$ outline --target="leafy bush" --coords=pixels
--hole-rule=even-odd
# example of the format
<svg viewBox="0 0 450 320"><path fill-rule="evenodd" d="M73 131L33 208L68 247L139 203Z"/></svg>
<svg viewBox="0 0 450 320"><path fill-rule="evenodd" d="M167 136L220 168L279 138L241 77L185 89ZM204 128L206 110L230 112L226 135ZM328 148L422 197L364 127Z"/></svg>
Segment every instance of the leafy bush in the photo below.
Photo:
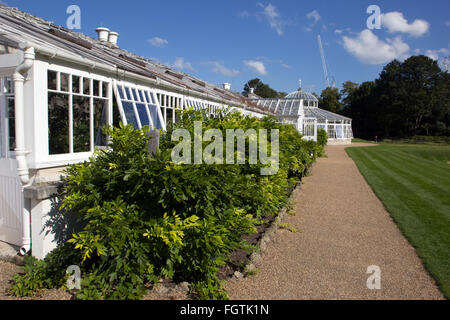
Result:
<svg viewBox="0 0 450 320"><path fill-rule="evenodd" d="M317 144L322 147L325 147L327 145L328 141L328 136L326 130L322 129L319 129L318 132L318 137Z"/></svg>
<svg viewBox="0 0 450 320"><path fill-rule="evenodd" d="M62 209L76 212L84 228L61 247L50 253L44 261L29 260L25 266L26 275L15 277L16 283L11 292L16 295L28 295L41 288L63 287L67 278L65 271L69 265L78 265L82 272L82 289L76 293L79 299L141 299L148 285L161 277L182 279L193 283L193 289L203 299L223 299L228 298L217 276L218 269L230 260L232 252L237 249L251 250L250 245L242 239L243 235L255 233L262 217L276 213L287 204L288 190L302 177L318 155L317 143L305 141L293 126L279 124L272 117L261 120L232 113L216 118L206 118L204 114L190 111L179 115L179 122L170 128L161 138L159 152L150 156L147 147L150 139L147 130L135 131L131 125L106 130L112 141L109 149L96 152L89 162L69 166L66 171ZM176 143L171 138L174 129L183 128L194 134L194 121L203 121L203 132L209 129L219 129L224 135L227 129L275 129L280 131L280 161L278 173L272 176L261 176L260 169L265 166L261 164L229 165L181 165L172 162L171 153Z"/></svg>

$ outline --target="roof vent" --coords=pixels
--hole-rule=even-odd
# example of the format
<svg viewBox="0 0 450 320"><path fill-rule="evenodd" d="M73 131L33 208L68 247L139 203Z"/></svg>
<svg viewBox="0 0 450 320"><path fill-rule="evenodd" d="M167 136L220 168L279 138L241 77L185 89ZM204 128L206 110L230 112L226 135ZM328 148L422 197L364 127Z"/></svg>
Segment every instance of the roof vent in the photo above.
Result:
<svg viewBox="0 0 450 320"><path fill-rule="evenodd" d="M98 34L98 40L102 42L108 42L109 38L110 30L108 28L100 27L96 29L96 31Z"/></svg>
<svg viewBox="0 0 450 320"><path fill-rule="evenodd" d="M229 83L223 83L223 89L230 91L231 89L231 84Z"/></svg>

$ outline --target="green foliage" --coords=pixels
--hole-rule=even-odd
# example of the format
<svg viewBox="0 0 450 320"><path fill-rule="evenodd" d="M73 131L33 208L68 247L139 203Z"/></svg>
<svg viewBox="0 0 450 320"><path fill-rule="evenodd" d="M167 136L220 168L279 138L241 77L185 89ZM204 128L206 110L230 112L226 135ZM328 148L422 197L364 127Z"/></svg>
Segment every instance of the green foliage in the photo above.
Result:
<svg viewBox="0 0 450 320"><path fill-rule="evenodd" d="M85 227L60 248L51 253L42 263L32 262L39 266L27 269L25 276L17 277L13 292L18 295L31 294L40 288L63 287L67 278L65 271L69 265L79 265L82 273L82 289L77 292L78 299L141 299L148 284L157 281L158 277L181 278L193 283L193 289L203 299L224 299L228 297L217 277L218 269L231 259L232 252L238 249L253 249L241 236L257 232L256 227L264 216L276 213L288 202L288 190L305 174L317 156L319 147L313 142L304 140L294 127L280 124L270 117L260 120L232 113L216 118L207 118L200 112L190 112L180 114L178 123L170 127L161 138L159 151L152 157L148 152L149 137L147 130L135 131L132 126L123 126L105 131L111 138L110 149L97 151L89 162L70 166L66 171L62 208L76 213ZM184 128L194 136L194 121L203 120L203 130L217 129L225 135L227 129L273 129L280 129L280 164L278 173L272 176L261 176L260 171L264 164L226 165L182 165L173 163L171 153L177 142L171 140L173 129Z"/></svg>
<svg viewBox="0 0 450 320"><path fill-rule="evenodd" d="M336 113L340 112L342 107L341 102L342 95L341 94L337 88L327 87L327 88L323 90L319 98L319 107L322 109L327 110L331 112Z"/></svg>
<svg viewBox="0 0 450 320"><path fill-rule="evenodd" d="M255 89L254 93L260 97L263 98L280 98L284 97L288 94L284 92L278 92L270 87L268 84L263 83L260 79L256 78L251 80L244 86L243 95L247 95L250 91L250 88L255 88Z"/></svg>
<svg viewBox="0 0 450 320"><path fill-rule="evenodd" d="M421 55L411 57L402 62L395 60L385 66L378 79L372 82L366 82L357 87L347 82L342 92L344 96L344 109L343 113L353 119L353 129L356 136L372 141L376 135L379 138L409 138L416 135L435 136L450 136L450 80L450 74L446 71L441 70L437 62L425 56Z"/></svg>

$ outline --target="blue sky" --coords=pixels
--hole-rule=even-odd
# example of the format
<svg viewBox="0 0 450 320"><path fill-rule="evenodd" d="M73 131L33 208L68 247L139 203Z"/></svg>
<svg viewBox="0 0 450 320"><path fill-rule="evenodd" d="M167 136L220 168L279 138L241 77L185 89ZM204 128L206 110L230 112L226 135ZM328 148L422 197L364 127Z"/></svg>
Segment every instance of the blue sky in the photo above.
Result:
<svg viewBox="0 0 450 320"><path fill-rule="evenodd" d="M402 0L374 1L349 0L341 1L241 1L234 0L222 1L135 1L85 1L5 0L9 5L64 26L69 16L66 12L68 5L76 4L81 10L81 32L96 38L95 27L102 26L120 33L119 42L120 47L129 51L160 62L218 85L229 81L234 91L241 91L247 81L257 77L278 91L295 91L301 78L304 90L319 92L326 87L317 39L317 34L321 35L330 72L335 78L340 88L343 81L349 80L360 83L377 77L385 64L395 58L404 59L410 55L423 54L441 60L450 55L450 0L406 1ZM383 15L381 29L367 30L367 20L371 16L365 12L370 5L378 5Z"/></svg>

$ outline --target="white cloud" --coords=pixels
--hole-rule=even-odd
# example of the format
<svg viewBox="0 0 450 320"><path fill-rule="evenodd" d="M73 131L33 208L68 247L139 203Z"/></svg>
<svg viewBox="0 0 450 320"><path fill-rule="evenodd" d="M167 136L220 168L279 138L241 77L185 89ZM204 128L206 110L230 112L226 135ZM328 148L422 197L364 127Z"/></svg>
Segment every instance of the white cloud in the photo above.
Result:
<svg viewBox="0 0 450 320"><path fill-rule="evenodd" d="M167 45L168 43L168 41L159 37L155 37L147 40L152 45L156 47L163 47Z"/></svg>
<svg viewBox="0 0 450 320"><path fill-rule="evenodd" d="M343 30L337 29L334 31L336 34L342 34Z"/></svg>
<svg viewBox="0 0 450 320"><path fill-rule="evenodd" d="M253 71L260 75L267 75L267 71L263 62L259 61L251 60L247 60L249 61L244 61L244 64L248 67Z"/></svg>
<svg viewBox="0 0 450 320"><path fill-rule="evenodd" d="M450 19L449 21L445 21L444 23L445 25L450 27Z"/></svg>
<svg viewBox="0 0 450 320"><path fill-rule="evenodd" d="M359 33L356 38L352 38L345 36L343 37L344 47L347 51L364 63L369 64L383 64L395 59L403 60L409 56L408 53L410 49L409 45L406 43L399 37L392 39L386 39L386 41L381 40L370 30L366 29Z"/></svg>
<svg viewBox="0 0 450 320"><path fill-rule="evenodd" d="M321 17L318 11L317 10L313 10L313 11L307 14L306 17L309 19L313 19L314 24L316 24L321 18Z"/></svg>
<svg viewBox="0 0 450 320"><path fill-rule="evenodd" d="M390 13L383 14L381 19L382 25L386 27L390 33L397 33L395 32L405 33L415 37L419 37L423 35L428 32L429 28L429 23L424 20L418 19L413 22L409 24L407 20L406 20L401 12L388 12Z"/></svg>
<svg viewBox="0 0 450 320"><path fill-rule="evenodd" d="M212 66L212 71L216 73L220 74L227 77L231 77L236 76L240 74L240 71L234 69L230 69L224 66L222 62L218 61L211 61L207 62L203 62L202 64L208 65Z"/></svg>
<svg viewBox="0 0 450 320"><path fill-rule="evenodd" d="M261 3L256 4L264 9L262 13L261 13L270 25L272 29L274 29L277 33L280 36L284 34L283 27L284 24L282 19L276 7L269 3L267 6Z"/></svg>
<svg viewBox="0 0 450 320"><path fill-rule="evenodd" d="M272 64L279 64L284 68L289 69L292 67L284 62L283 60L279 59L273 59L263 56L259 56L255 58L257 59L255 60L261 60L267 63Z"/></svg>
<svg viewBox="0 0 450 320"><path fill-rule="evenodd" d="M182 70L186 69L189 70L194 71L194 69L191 63L186 61L185 62L183 57L177 57L174 62L173 64L169 64L173 67L177 69Z"/></svg>
<svg viewBox="0 0 450 320"><path fill-rule="evenodd" d="M429 49L425 51L425 55L430 58L437 61L446 56L450 55L450 50L446 48L443 48L439 49Z"/></svg>

